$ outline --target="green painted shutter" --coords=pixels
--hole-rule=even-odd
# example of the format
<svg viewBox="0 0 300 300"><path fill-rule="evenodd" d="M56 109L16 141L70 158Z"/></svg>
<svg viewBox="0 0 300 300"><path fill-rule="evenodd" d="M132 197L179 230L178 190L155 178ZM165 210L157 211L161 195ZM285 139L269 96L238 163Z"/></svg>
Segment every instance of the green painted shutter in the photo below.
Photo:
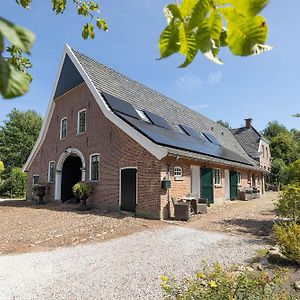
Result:
<svg viewBox="0 0 300 300"><path fill-rule="evenodd" d="M238 173L235 171L230 171L230 199L232 200L236 200L238 197Z"/></svg>
<svg viewBox="0 0 300 300"><path fill-rule="evenodd" d="M213 186L213 169L201 168L201 181L200 179L201 185L201 198L207 198L209 203L214 203Z"/></svg>

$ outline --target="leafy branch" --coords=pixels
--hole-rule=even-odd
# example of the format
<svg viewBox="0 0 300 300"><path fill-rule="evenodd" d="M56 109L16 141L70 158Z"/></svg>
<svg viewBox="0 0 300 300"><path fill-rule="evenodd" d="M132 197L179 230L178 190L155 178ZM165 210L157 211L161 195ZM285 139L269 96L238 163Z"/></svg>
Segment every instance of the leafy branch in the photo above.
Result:
<svg viewBox="0 0 300 300"><path fill-rule="evenodd" d="M232 54L242 56L256 55L273 49L266 44L268 29L265 19L259 14L264 8L268 4L268 0L182 0L180 4L177 0L174 4L170 4L165 7L164 12L168 25L161 34L159 41L160 55L160 60L176 53L180 53L185 56L185 62L179 66L184 68L191 63L200 51L207 58L218 64L224 64L218 56L221 47L228 47Z"/></svg>

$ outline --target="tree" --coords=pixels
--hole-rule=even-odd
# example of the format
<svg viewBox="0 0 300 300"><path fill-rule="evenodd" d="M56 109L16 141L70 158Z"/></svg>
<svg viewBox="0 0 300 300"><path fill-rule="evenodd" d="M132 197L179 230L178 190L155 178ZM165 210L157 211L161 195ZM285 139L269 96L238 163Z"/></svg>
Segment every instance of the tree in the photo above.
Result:
<svg viewBox="0 0 300 300"><path fill-rule="evenodd" d="M221 120L219 120L216 122L223 126L229 129L231 128L229 122Z"/></svg>
<svg viewBox="0 0 300 300"><path fill-rule="evenodd" d="M277 184L278 186L283 183L286 183L287 177L287 167L284 161L276 158L272 161L271 172L271 180L272 182Z"/></svg>
<svg viewBox="0 0 300 300"><path fill-rule="evenodd" d="M293 183L294 184L298 184L300 187L300 159L299 159L295 161L295 162L288 166L288 170L289 182Z"/></svg>
<svg viewBox="0 0 300 300"><path fill-rule="evenodd" d="M288 134L289 131L288 130L283 124L279 124L279 122L277 121L273 121L268 123L266 128L262 131L262 133L266 138L270 140L275 137L279 135L280 134Z"/></svg>
<svg viewBox="0 0 300 300"><path fill-rule="evenodd" d="M229 47L232 54L242 56L256 55L272 49L264 43L267 39L268 29L265 19L259 14L270 0L184 0L180 1L176 0L175 3L169 4L164 11L168 24L161 34L159 39L160 59L166 58L175 53L179 53L185 56L185 62L179 66L184 68L191 63L199 52L215 63L222 64L222 62L218 57L221 47ZM28 90L32 78L27 71L31 66L30 59L23 57L23 53L29 54L35 40L35 35L27 29L12 23L5 19L0 17L0 92L5 99L13 98L25 94ZM53 9L57 14L61 14L65 11L67 3L72 3L76 8L78 14L91 19L82 27L82 39L95 38L94 22L99 29L105 31L109 30L104 18L95 17L99 12L99 4L92 1L72 0L51 0ZM16 3L28 10L32 0L16 0ZM2 55L5 49L9 55L7 58ZM10 46L4 47L4 37Z"/></svg>
<svg viewBox="0 0 300 300"><path fill-rule="evenodd" d="M14 109L7 115L7 119L2 127L0 127L0 156L6 166L5 173L8 174L13 167L22 167L30 153L37 139L42 123L42 119L40 115L35 112L30 110L24 112Z"/></svg>

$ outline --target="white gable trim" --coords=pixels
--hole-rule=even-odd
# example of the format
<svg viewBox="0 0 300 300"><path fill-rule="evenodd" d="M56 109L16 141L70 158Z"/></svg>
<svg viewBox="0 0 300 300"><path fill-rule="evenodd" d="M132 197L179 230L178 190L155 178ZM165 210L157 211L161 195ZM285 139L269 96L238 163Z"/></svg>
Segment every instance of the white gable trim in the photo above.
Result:
<svg viewBox="0 0 300 300"><path fill-rule="evenodd" d="M122 130L159 160L160 160L168 154L168 151L163 147L156 144L148 139L114 114L107 106L103 98L96 88L87 74L84 70L68 45L65 45L64 53L62 57L52 93L45 118L38 139L22 170L27 171L34 159L41 146L45 139L46 134L54 111L55 105L54 97L57 86L64 61L66 55L68 55L74 65L84 80L99 106L104 115L113 123Z"/></svg>

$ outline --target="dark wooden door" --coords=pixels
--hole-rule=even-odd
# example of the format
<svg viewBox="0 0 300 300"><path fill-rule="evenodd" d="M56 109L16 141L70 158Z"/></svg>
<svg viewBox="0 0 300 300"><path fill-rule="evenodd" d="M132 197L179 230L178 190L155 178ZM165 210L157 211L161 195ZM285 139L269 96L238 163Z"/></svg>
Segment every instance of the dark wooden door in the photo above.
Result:
<svg viewBox="0 0 300 300"><path fill-rule="evenodd" d="M82 163L80 158L76 156L71 156L67 157L63 165L62 172L61 194L61 198L62 202L64 202L68 200L75 198L74 197L72 190L73 185L74 185L82 179Z"/></svg>
<svg viewBox="0 0 300 300"><path fill-rule="evenodd" d="M136 207L137 189L137 170L132 168L133 169L125 169L121 170L121 210L125 211L134 212L135 212Z"/></svg>
<svg viewBox="0 0 300 300"><path fill-rule="evenodd" d="M209 203L214 203L213 183L213 170L211 169L205 168L201 168L201 177L200 182L201 190L200 188L201 194L201 198L207 198Z"/></svg>
<svg viewBox="0 0 300 300"><path fill-rule="evenodd" d="M235 171L230 171L230 199L232 200L236 200L238 197L238 173Z"/></svg>

